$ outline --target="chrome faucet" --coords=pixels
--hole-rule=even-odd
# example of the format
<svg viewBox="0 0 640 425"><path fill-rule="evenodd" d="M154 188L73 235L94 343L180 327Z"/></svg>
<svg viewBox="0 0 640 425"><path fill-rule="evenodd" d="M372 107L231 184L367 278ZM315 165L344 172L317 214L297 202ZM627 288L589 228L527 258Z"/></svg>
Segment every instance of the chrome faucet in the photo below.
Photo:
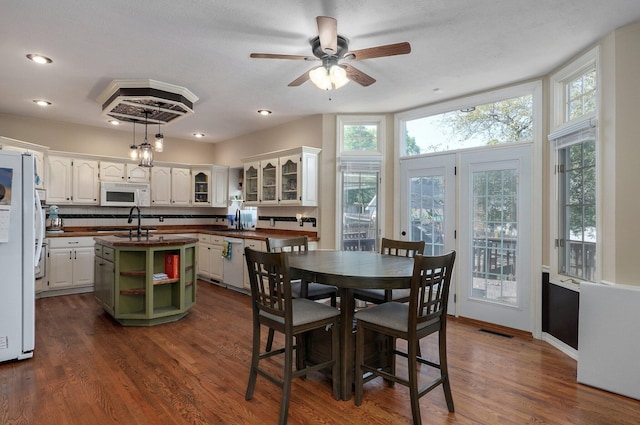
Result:
<svg viewBox="0 0 640 425"><path fill-rule="evenodd" d="M140 209L136 206L132 206L130 210L128 219L128 223L131 224L133 220L133 213L134 209L137 210L137 231L136 233L138 238L140 238L142 234L141 223L141 216Z"/></svg>

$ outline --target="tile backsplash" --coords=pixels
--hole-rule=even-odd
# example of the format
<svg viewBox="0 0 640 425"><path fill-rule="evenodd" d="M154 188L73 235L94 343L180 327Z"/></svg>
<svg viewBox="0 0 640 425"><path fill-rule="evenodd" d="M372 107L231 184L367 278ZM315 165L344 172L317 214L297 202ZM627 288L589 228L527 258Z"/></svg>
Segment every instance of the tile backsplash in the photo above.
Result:
<svg viewBox="0 0 640 425"><path fill-rule="evenodd" d="M189 207L142 207L141 212L141 225L146 227L169 225L227 225L227 210L223 208ZM59 215L63 220L65 226L74 227L78 226L91 227L127 226L130 208L126 207L74 206L68 206L60 205L59 210ZM273 207L269 208L258 208L258 228L285 230L302 230L318 232L317 208L300 208ZM296 217L297 213L301 215L302 227ZM134 225L138 219L134 216Z"/></svg>

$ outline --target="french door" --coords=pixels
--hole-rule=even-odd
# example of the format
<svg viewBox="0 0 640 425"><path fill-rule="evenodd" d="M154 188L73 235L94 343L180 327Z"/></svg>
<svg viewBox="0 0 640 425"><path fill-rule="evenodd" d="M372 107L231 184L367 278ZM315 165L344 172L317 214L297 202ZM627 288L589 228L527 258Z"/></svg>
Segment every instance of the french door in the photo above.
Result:
<svg viewBox="0 0 640 425"><path fill-rule="evenodd" d="M449 302L449 314L529 331L532 327L531 322L531 145L519 145L503 148L492 148L401 160L401 238L409 240L426 240L425 255L437 255L455 248L457 255Z"/></svg>
<svg viewBox="0 0 640 425"><path fill-rule="evenodd" d="M401 240L425 241L425 255L439 255L455 249L455 163L456 159L455 154L433 156L416 158L401 159L401 174L402 178L401 193ZM449 314L455 314L455 273L451 285L448 310Z"/></svg>
<svg viewBox="0 0 640 425"><path fill-rule="evenodd" d="M532 182L531 145L491 149L460 155L460 207L458 272L459 276L458 315L504 326L528 331L532 331L531 312L531 239Z"/></svg>

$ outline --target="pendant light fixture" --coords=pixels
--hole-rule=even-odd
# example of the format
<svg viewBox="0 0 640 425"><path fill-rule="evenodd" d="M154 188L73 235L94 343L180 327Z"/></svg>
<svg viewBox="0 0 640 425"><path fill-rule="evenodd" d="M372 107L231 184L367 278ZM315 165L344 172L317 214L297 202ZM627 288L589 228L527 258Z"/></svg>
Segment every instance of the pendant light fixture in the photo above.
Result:
<svg viewBox="0 0 640 425"><path fill-rule="evenodd" d="M135 124L137 120L132 120L133 124L133 140L131 145L130 146L130 150L129 154L130 158L134 161L138 159L138 150L135 141Z"/></svg>
<svg viewBox="0 0 640 425"><path fill-rule="evenodd" d="M156 152L163 152L163 135L160 130L160 120L158 119L158 132L155 136L155 139L154 148ZM160 103L158 103L158 117L160 116Z"/></svg>
<svg viewBox="0 0 640 425"><path fill-rule="evenodd" d="M135 160L139 160L139 166L144 167L153 167L153 146L149 143L148 138L148 116L149 112L145 110L145 130L144 141L140 145L136 145L135 140L135 124L136 120L132 120L134 124L133 130L133 142L130 148L130 155L131 159Z"/></svg>
<svg viewBox="0 0 640 425"><path fill-rule="evenodd" d="M138 146L139 154L139 166L144 167L153 167L153 147L149 144L147 136L148 134L148 114L149 112L145 110L145 133L144 140L142 144Z"/></svg>

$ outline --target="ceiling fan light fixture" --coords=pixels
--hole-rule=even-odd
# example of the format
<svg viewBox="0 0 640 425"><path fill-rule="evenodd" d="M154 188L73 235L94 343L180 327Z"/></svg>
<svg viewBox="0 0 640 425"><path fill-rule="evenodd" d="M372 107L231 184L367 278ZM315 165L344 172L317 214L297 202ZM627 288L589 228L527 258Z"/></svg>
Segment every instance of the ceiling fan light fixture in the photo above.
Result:
<svg viewBox="0 0 640 425"><path fill-rule="evenodd" d="M328 90L337 89L349 82L346 71L344 68L338 65L325 66L323 65L309 71L309 78L317 87L323 90Z"/></svg>
<svg viewBox="0 0 640 425"><path fill-rule="evenodd" d="M349 82L346 70L342 67L338 65L334 65L330 67L329 73L330 79L335 89L337 89L343 86Z"/></svg>

